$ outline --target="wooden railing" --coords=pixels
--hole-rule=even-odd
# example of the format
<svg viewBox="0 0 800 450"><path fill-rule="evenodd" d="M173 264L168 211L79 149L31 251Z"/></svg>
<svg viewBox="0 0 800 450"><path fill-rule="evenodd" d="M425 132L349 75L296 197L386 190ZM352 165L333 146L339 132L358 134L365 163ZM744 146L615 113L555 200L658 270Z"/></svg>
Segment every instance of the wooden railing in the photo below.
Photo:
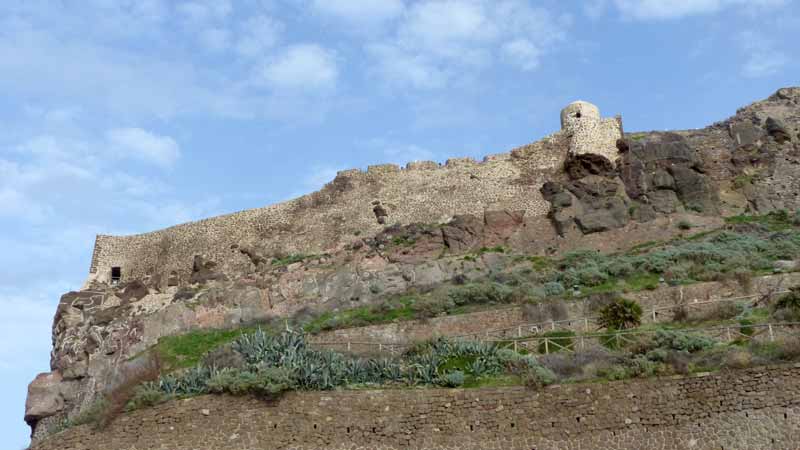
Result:
<svg viewBox="0 0 800 450"><path fill-rule="evenodd" d="M575 351L577 345L580 350L590 345L603 343L603 339L616 341L611 345L621 346L632 342L635 336L654 335L656 330L633 330L610 333L591 332L598 329L597 316L582 318L543 322L525 323L512 327L488 330L476 333L450 336L450 338L494 343L519 350L543 349L545 354L555 351ZM779 329L783 332L797 328L800 323L771 323L755 325L737 325L681 330L702 334L723 342L731 342L735 340L752 340L765 335L773 342ZM308 343L315 346L350 353L380 353L394 355L400 354L413 344L408 342L336 341L314 341L312 336ZM791 292L787 290L702 301L695 301L653 308L644 312L642 317L644 322L657 323L661 313L675 311L679 308L703 308L710 305L735 302L752 299L768 301L772 296ZM574 336L566 337L538 336L549 331L578 331ZM561 345L569 340L570 344ZM743 333L743 328L749 332Z"/></svg>

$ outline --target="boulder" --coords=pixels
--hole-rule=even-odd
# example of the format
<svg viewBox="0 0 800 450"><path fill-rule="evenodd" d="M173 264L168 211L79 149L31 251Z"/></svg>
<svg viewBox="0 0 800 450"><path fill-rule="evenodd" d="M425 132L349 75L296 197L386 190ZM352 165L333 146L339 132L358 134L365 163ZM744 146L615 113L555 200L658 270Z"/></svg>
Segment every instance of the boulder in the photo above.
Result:
<svg viewBox="0 0 800 450"><path fill-rule="evenodd" d="M570 154L565 162L565 170L571 179L580 179L589 175L595 175L608 176L614 174L615 169L613 163L603 156L598 154L587 153L581 154Z"/></svg>
<svg viewBox="0 0 800 450"><path fill-rule="evenodd" d="M453 252L457 253L467 251L480 245L483 236L484 228L484 221L473 215L456 215L449 223L442 227L443 238L446 246Z"/></svg>
<svg viewBox="0 0 800 450"><path fill-rule="evenodd" d="M747 146L759 141L764 135L764 130L760 127L750 121L740 121L729 124L729 133L736 147Z"/></svg>
<svg viewBox="0 0 800 450"><path fill-rule="evenodd" d="M117 296L121 299L123 303L128 303L137 301L145 297L149 292L148 287L141 281L137 279L124 284L117 289Z"/></svg>
<svg viewBox="0 0 800 450"><path fill-rule="evenodd" d="M29 385L25 408L25 413L24 420L33 427L41 419L55 415L64 409L65 402L61 390L62 376L58 371L47 373L40 373Z"/></svg>
<svg viewBox="0 0 800 450"><path fill-rule="evenodd" d="M605 200L601 208L596 208L579 215L574 219L584 234L606 231L613 229L620 228L626 225L629 219L629 215L627 206L622 198L616 197L612 197Z"/></svg>
<svg viewBox="0 0 800 450"><path fill-rule="evenodd" d="M772 117L768 117L766 121L765 126L767 132L776 142L781 143L791 141L791 136L788 130L784 124L778 119Z"/></svg>

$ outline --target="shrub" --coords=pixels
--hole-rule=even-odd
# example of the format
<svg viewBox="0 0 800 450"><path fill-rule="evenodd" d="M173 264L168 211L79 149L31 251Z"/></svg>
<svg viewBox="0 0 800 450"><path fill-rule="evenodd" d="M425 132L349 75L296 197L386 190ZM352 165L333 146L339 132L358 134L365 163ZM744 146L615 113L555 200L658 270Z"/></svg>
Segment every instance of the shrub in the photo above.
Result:
<svg viewBox="0 0 800 450"><path fill-rule="evenodd" d="M756 330L753 326L755 322L753 320L746 318L742 318L738 321L740 326L738 332L746 336L752 336Z"/></svg>
<svg viewBox="0 0 800 450"><path fill-rule="evenodd" d="M750 367L752 363L752 356L750 352L743 350L735 350L728 353L725 358L724 365L731 368L740 369Z"/></svg>
<svg viewBox="0 0 800 450"><path fill-rule="evenodd" d="M546 295L550 297L557 297L562 295L565 293L565 289L562 283L555 281L551 282L548 282L543 285L543 288Z"/></svg>
<svg viewBox="0 0 800 450"><path fill-rule="evenodd" d="M712 347L715 343L712 339L705 336L674 330L658 330L655 335L654 342L657 347L670 350L682 351L692 353Z"/></svg>
<svg viewBox="0 0 800 450"><path fill-rule="evenodd" d="M642 310L640 305L634 301L621 298L618 298L611 303L604 307L599 311L600 315L598 322L601 327L611 330L618 330L634 328L641 324L641 320Z"/></svg>
<svg viewBox="0 0 800 450"><path fill-rule="evenodd" d="M494 282L489 283L473 284L453 289L448 294L449 299L457 306L473 304L487 304L506 303L511 301L513 297L513 291L510 287Z"/></svg>
<svg viewBox="0 0 800 450"><path fill-rule="evenodd" d="M686 375L690 372L690 360L688 354L684 352L676 351L669 351L664 361L664 362L670 366L675 373Z"/></svg>
<svg viewBox="0 0 800 450"><path fill-rule="evenodd" d="M547 368L539 365L536 365L528 368L521 376L524 385L529 388L534 389L540 389L545 386L552 384L558 379L553 372Z"/></svg>
<svg viewBox="0 0 800 450"><path fill-rule="evenodd" d="M733 302L717 302L709 305L696 314L696 321L725 321L730 320L738 316L741 312L741 307Z"/></svg>
<svg viewBox="0 0 800 450"><path fill-rule="evenodd" d="M539 323L552 320L555 321L567 319L568 315L566 306L563 301L555 300L549 300L533 304L525 304L522 308L523 319L527 322L532 323Z"/></svg>
<svg viewBox="0 0 800 450"><path fill-rule="evenodd" d="M600 348L591 348L584 351L569 353L552 353L548 355L542 355L538 359L541 364L551 370L560 378L573 378L592 377L597 371L615 364L619 362L619 357L611 353Z"/></svg>
<svg viewBox="0 0 800 450"><path fill-rule="evenodd" d="M608 367L604 368L598 370L597 374L601 377L612 381L625 379L630 378L631 375L627 367L623 365L613 365Z"/></svg>
<svg viewBox="0 0 800 450"><path fill-rule="evenodd" d="M156 405L165 402L171 397L163 391L158 383L152 382L148 382L141 385L136 388L132 397L128 402L125 408L128 411L139 409Z"/></svg>
<svg viewBox="0 0 800 450"><path fill-rule="evenodd" d="M463 385L465 380L464 372L460 371L454 371L445 375L442 379L442 384L447 387L459 387Z"/></svg>
<svg viewBox="0 0 800 450"><path fill-rule="evenodd" d="M244 358L240 353L233 349L230 344L226 344L207 353L203 358L202 365L209 367L218 369L229 368L234 368L241 369L245 367L246 363Z"/></svg>
<svg viewBox="0 0 800 450"><path fill-rule="evenodd" d="M560 330L558 331L552 331L542 334L543 337L547 338L547 345L545 340L541 341L538 347L538 352L542 354L551 353L574 349L574 339L575 334L573 331L565 330Z"/></svg>
<svg viewBox="0 0 800 450"><path fill-rule="evenodd" d="M785 294L777 301L775 305L775 309L787 309L791 310L800 311L800 287L792 287L789 293Z"/></svg>
<svg viewBox="0 0 800 450"><path fill-rule="evenodd" d="M692 228L692 224L689 222L685 220L682 220L677 223L677 227L682 230L688 230Z"/></svg>

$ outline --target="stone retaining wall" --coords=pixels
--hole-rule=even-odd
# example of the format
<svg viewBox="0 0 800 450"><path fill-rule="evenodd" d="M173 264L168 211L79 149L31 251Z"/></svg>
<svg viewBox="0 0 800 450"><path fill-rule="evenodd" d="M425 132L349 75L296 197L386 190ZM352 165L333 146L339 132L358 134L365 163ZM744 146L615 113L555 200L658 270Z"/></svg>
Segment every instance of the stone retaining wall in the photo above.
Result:
<svg viewBox="0 0 800 450"><path fill-rule="evenodd" d="M68 430L32 447L32 450L170 450L375 449L420 450L447 449L560 450L565 449L668 450L796 450L800 439L800 365L749 369L682 378L665 378L596 384L560 385L534 392L522 387L459 390L429 389L290 393L277 402L221 396L208 396L176 401L120 417L103 431L93 431L88 425Z"/></svg>
<svg viewBox="0 0 800 450"><path fill-rule="evenodd" d="M589 299L557 302L564 307L562 316L554 316L545 303L538 306L541 312L526 315L522 308L517 306L465 314L360 327L334 330L320 333L314 336L313 342L333 342L400 343L421 341L438 336L480 335L490 331L507 329L506 337L514 337L519 333L526 335L536 332L527 327L517 330L519 325L549 320L570 321L559 323L558 329L571 329L575 331L585 331L583 318L596 316L598 306ZM709 282L680 286L665 286L654 290L623 294L627 298L636 300L646 313L642 319L645 323L654 321L650 311L657 308L669 308L681 302L687 305L688 318L698 317L724 305L720 303L701 303L715 300L764 293L779 286L784 290L791 286L800 285L800 272L754 278L748 288L736 282ZM661 311L656 314L656 321L671 321L671 311ZM374 346L355 346L350 349L358 353L375 351ZM329 348L343 352L347 347L343 344ZM501 333L491 333L494 338L501 337Z"/></svg>

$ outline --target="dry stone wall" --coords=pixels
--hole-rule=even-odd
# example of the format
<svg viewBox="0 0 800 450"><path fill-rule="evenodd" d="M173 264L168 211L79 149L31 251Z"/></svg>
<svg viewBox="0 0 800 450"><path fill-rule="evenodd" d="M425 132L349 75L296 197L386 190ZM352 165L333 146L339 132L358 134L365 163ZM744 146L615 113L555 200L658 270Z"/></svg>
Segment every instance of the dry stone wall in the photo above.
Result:
<svg viewBox="0 0 800 450"><path fill-rule="evenodd" d="M208 396L176 401L120 417L102 432L83 426L61 433L34 446L32 450L156 450L219 450L293 449L302 450L365 449L437 450L442 449L565 450L569 449L664 450L796 450L800 437L800 365L760 368L701 375L684 378L666 378L595 384L561 385L534 392L523 387L462 390L437 389L292 393L275 402L219 396Z"/></svg>
<svg viewBox="0 0 800 450"><path fill-rule="evenodd" d="M603 304L590 297L572 301L546 302L523 307L515 306L471 313L425 319L326 331L314 335L313 342L326 343L325 347L340 351L347 350L347 342L351 343L351 352L375 352L375 343L405 343L422 341L440 336L478 338L489 336L494 339L501 337L518 337L549 330L549 326L580 332L587 332L585 318L597 316L597 311ZM746 287L736 282L709 282L680 286L665 286L657 289L628 293L625 297L634 300L641 305L646 314L641 318L645 323L672 320L672 308L683 304L689 318L699 318L725 306L720 300L736 298L785 289L800 284L800 272L778 275L772 275L756 278ZM595 330L595 322L591 321L590 331ZM657 310L653 317L652 310ZM559 324L552 325L553 320Z"/></svg>
<svg viewBox="0 0 800 450"><path fill-rule="evenodd" d="M448 160L442 167L434 162L414 162L403 169L395 165L370 166L367 171L353 170L343 171L322 190L284 203L180 225L150 233L128 236L97 236L89 281L109 282L111 267L121 267L123 280L141 279L149 275L172 273L185 280L191 271L193 255L202 254L230 270L250 262L232 246L257 245L270 248L276 252L314 254L333 251L345 243L380 231L384 225L378 222L374 208L378 201L386 213L385 223L441 223L458 214L482 215L485 210L524 210L528 217L545 215L549 207L538 190L547 178L563 163L568 144L564 135L557 134L507 153L488 156L480 163L468 158Z"/></svg>

